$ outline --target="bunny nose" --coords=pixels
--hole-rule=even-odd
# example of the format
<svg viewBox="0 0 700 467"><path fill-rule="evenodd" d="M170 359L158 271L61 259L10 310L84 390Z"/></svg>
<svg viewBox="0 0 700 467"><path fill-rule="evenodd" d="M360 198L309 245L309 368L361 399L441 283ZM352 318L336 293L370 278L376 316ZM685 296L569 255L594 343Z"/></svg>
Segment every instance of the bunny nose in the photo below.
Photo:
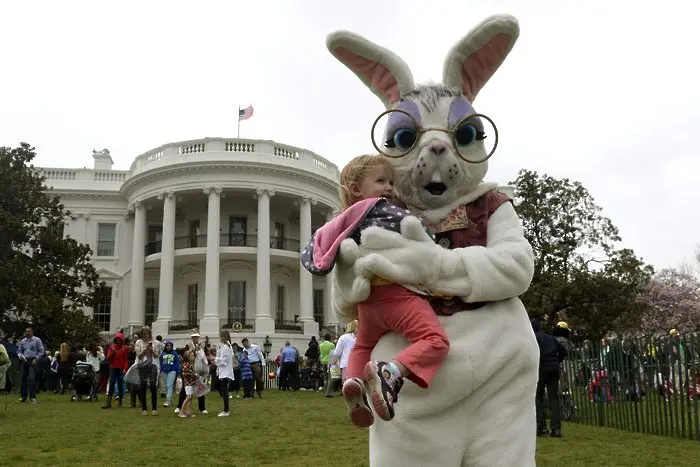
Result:
<svg viewBox="0 0 700 467"><path fill-rule="evenodd" d="M443 154L447 149L447 147L445 143L439 142L432 142L429 148L430 152L436 156L439 156Z"/></svg>

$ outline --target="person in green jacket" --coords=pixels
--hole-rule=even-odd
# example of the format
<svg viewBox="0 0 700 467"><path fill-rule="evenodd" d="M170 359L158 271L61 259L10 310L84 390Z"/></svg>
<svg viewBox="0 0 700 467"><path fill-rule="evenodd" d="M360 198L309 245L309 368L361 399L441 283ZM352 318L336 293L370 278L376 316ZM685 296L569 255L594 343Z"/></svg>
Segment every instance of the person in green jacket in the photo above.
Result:
<svg viewBox="0 0 700 467"><path fill-rule="evenodd" d="M323 378L323 382L325 389L325 397L332 397L329 391L330 387L329 366L329 360L335 346L331 340L331 335L327 332L323 337L323 341L319 344L320 356L320 361L322 366Z"/></svg>

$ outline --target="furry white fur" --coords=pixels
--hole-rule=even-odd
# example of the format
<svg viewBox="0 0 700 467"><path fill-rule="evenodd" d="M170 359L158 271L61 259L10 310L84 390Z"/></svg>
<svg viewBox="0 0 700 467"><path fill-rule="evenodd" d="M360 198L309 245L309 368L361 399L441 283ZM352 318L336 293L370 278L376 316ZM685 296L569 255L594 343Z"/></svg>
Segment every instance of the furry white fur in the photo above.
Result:
<svg viewBox="0 0 700 467"><path fill-rule="evenodd" d="M535 462L535 414L534 397L538 374L538 347L525 310L518 297L528 288L533 272L533 255L512 204L504 203L492 214L488 222L486 247L475 246L448 250L434 244L416 219L403 219L400 234L373 228L363 231L360 247L351 240L344 241L332 275L332 308L345 323L357 317L357 304L369 295L369 278L374 274L396 282L464 298L465 302L492 302L475 311L464 311L439 319L450 340L450 353L427 390L406 383L400 393L396 418L390 422L376 421L370 430L370 465L374 467L393 465L420 466L437 463L445 467L472 466L533 466ZM342 32L329 36L328 46L332 53L358 76L389 108L397 104L397 93L418 104L423 125L448 127L451 102L466 98L470 104L509 53L519 34L518 22L509 15L487 17L449 52L444 69L444 83L449 89L458 88L463 95L415 90L408 68L396 55L352 33ZM452 144L442 136L426 133L407 156L393 160L398 176L395 189L411 211L436 223L458 206L472 202L498 185L483 183L487 163L469 164L458 157ZM382 337L372 354L374 359L389 360L407 346L407 340L393 332ZM443 193L434 194L425 185L438 179L446 184ZM440 140L450 146L442 153L431 153L429 143ZM474 144L473 151L483 151L483 145Z"/></svg>

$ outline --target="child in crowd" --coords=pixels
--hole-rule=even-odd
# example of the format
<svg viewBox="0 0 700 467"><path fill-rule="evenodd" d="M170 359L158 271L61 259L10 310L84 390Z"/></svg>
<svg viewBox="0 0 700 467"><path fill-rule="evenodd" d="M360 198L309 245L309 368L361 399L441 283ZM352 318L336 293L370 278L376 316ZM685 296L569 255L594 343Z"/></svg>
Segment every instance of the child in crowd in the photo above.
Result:
<svg viewBox="0 0 700 467"><path fill-rule="evenodd" d="M159 358L161 375L163 375L166 394L166 400L163 404L164 407L169 407L172 403L172 398L177 376L180 372L180 358L174 347L173 342L167 341L164 349Z"/></svg>
<svg viewBox="0 0 700 467"><path fill-rule="evenodd" d="M123 343L125 342L123 332L116 333L112 344L108 349L106 359L109 363L109 373L108 388L117 388L119 399L118 403L120 407L123 405L124 392L123 378L128 368L129 348ZM103 409L111 408L111 404L113 396L113 391L107 395Z"/></svg>
<svg viewBox="0 0 700 467"><path fill-rule="evenodd" d="M329 387L326 391L326 396L331 397L336 392L341 390L342 386L342 373L341 369L339 365L339 360L336 359L329 367Z"/></svg>
<svg viewBox="0 0 700 467"><path fill-rule="evenodd" d="M240 366L242 384L244 393L243 398L246 399L248 398L253 399L253 375L248 356L247 350L242 351L242 357L239 362Z"/></svg>
<svg viewBox="0 0 700 467"><path fill-rule="evenodd" d="M195 390L199 380L194 367L196 355L194 351L187 351L185 354L185 363L182 372L183 383L185 387L185 391L186 397L178 416L183 418L188 417L193 417L195 416L192 411L192 400L195 394Z"/></svg>
<svg viewBox="0 0 700 467"><path fill-rule="evenodd" d="M373 425L374 417L368 401L368 395L375 413L386 422L395 418L394 406L403 383L403 378L407 378L422 388L427 388L449 351L449 343L433 309L423 291L413 290L375 276L370 282L371 288L368 298L356 307L361 325L346 370L347 378L342 388L352 422L361 428ZM342 170L340 176L340 195L344 211L315 232L301 255L302 265L313 274L322 276L331 272L342 241L350 237L360 245L362 231L373 226L399 233L402 220L410 216L410 212L393 203L394 172L390 160L380 155L363 155L351 160ZM381 337L390 330L402 335L412 343L389 363L371 361L371 353ZM432 237L432 232L423 224Z"/></svg>

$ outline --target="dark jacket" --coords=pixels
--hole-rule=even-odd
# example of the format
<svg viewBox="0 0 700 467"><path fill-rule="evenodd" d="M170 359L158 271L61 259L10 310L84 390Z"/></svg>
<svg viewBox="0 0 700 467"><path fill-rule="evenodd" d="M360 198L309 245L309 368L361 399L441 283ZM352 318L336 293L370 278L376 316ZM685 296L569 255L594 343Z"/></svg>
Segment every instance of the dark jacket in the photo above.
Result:
<svg viewBox="0 0 700 467"><path fill-rule="evenodd" d="M539 369L541 372L546 371L558 371L560 362L566 358L567 352L565 348L556 338L551 335L541 331L539 319L533 318L531 322L540 350L540 362Z"/></svg>

